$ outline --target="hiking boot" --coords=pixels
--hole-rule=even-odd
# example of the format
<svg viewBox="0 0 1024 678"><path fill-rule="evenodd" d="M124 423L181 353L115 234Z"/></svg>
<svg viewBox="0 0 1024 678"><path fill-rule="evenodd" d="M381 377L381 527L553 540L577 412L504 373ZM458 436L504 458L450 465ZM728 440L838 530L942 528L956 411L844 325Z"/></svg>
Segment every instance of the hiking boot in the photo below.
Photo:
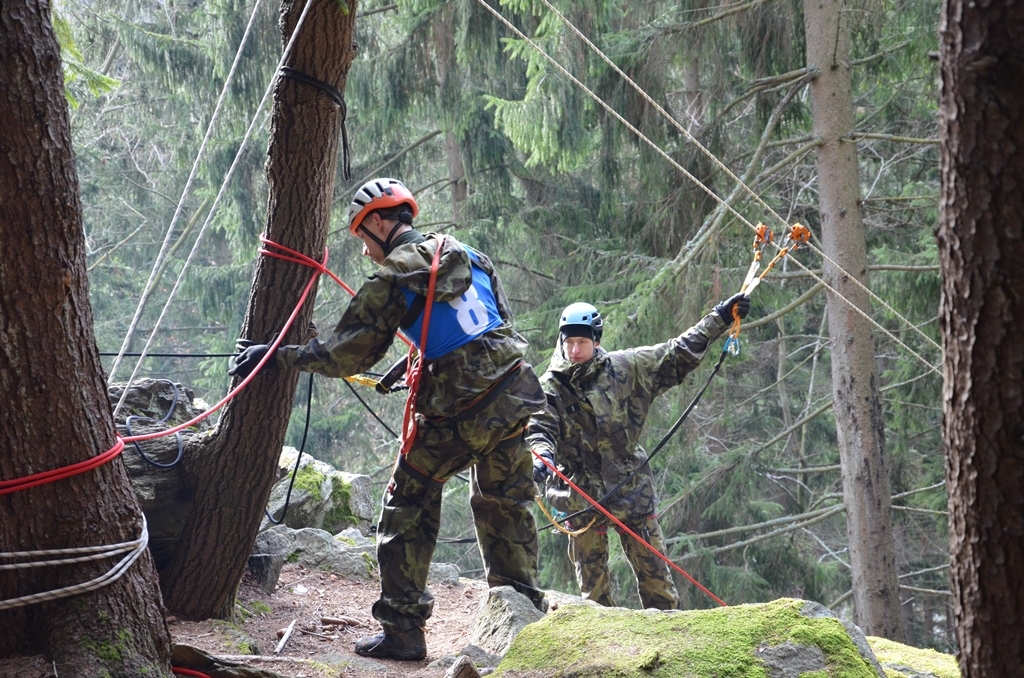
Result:
<svg viewBox="0 0 1024 678"><path fill-rule="evenodd" d="M426 655L426 644L422 628L416 628L411 630L390 633L383 631L374 636L361 638L355 643L355 650L357 654L362 656L383 659L411 660L423 660Z"/></svg>

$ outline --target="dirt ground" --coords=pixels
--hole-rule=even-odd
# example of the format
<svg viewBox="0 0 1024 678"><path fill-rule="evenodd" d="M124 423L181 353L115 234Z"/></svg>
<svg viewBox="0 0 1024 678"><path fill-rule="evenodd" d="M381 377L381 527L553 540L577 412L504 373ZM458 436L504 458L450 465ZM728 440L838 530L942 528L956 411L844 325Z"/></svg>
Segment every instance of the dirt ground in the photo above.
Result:
<svg viewBox="0 0 1024 678"><path fill-rule="evenodd" d="M431 663L446 655L455 655L469 643L473 619L487 590L484 582L463 579L459 585L430 584L435 600L434 612L426 627L428 654L425 660L418 662L367 659L354 654L354 643L358 638L377 633L380 627L369 612L379 593L377 581L361 582L287 563L282 570L277 590L271 595L244 581L237 600L244 611L243 618L231 623L218 620L191 622L169 618L169 626L173 643L193 646L213 655L293 678L389 678L393 677L434 678L443 676L448 667L427 668ZM284 647L278 653L279 634L294 621L295 625ZM255 640L256 649L248 645Z"/></svg>
<svg viewBox="0 0 1024 678"><path fill-rule="evenodd" d="M191 646L215 657L290 678L442 678L449 664L430 668L430 664L443 657L457 654L469 644L473 621L482 598L486 597L487 589L485 582L465 579L454 585L432 583L430 587L435 597L434 611L426 626L427 658L417 662L367 659L354 654L354 642L361 637L375 634L381 629L369 611L379 595L378 581L361 582L287 563L283 568L276 591L270 595L248 580L243 581L238 597L241 614L234 621L210 620L194 622L167 618L173 644ZM55 678L55 669L42 656L0 659L0 678ZM281 650L277 651L280 635L294 621L292 631Z"/></svg>

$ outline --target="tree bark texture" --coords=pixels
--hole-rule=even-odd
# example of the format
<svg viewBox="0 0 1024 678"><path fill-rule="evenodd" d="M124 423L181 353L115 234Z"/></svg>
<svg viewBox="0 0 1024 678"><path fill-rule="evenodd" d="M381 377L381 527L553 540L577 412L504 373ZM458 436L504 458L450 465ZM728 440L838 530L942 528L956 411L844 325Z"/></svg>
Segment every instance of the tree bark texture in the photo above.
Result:
<svg viewBox="0 0 1024 678"><path fill-rule="evenodd" d="M186 449L186 474L195 491L195 509L185 525L178 552L160 575L167 608L186 618L229 617L233 611L235 596L271 490L292 407L299 373L283 374L266 367L224 408L216 431L210 436L195 436ZM328 230L343 110L324 89L297 77L280 77L275 90L268 164L269 201L266 231L267 239L322 261ZM355 0L310 0L311 5L290 51L286 66L343 92L353 53ZM314 270L309 267L263 256L257 264L242 336L257 342L270 343L291 314ZM316 294L314 289L282 343L306 342ZM283 2L281 24L285 45L289 41L307 1Z"/></svg>
<svg viewBox="0 0 1024 678"><path fill-rule="evenodd" d="M965 3L960 0L945 2L941 27L941 86L940 117L942 185L938 236L943 283L940 311L944 348L944 432L949 500L952 581L961 673L966 678L1024 675L1024 417L1024 342L1016 329L1024 329L1024 126L1024 6L1010 2Z"/></svg>
<svg viewBox="0 0 1024 678"><path fill-rule="evenodd" d="M84 230L58 46L47 3L28 0L5 0L0 6L0 103L5 122L0 127L0 325L0 396L3 400L3 424L0 428L0 479L15 479L84 461L114 447L116 434L95 337L87 284ZM170 676L170 644L153 563L147 550L118 580L93 592L0 612L0 656L43 654L55 662L59 676ZM0 496L0 552L8 552L110 545L138 539L144 523L122 461L119 456L111 462L75 476ZM95 562L43 567L0 573L0 599L6 600L85 582L110 570L122 556Z"/></svg>
<svg viewBox="0 0 1024 678"><path fill-rule="evenodd" d="M810 88L814 137L821 141L816 157L823 250L830 261L823 262L824 278L838 294L829 292L827 304L831 350L833 392L846 512L853 594L857 623L869 634L904 641L891 513L891 499L879 391L870 323L856 309L870 313L869 295L857 282L867 285L867 259L864 227L860 211L857 151L854 142L847 138L854 129L849 56L850 31L841 0L808 0L804 3L808 66L818 74Z"/></svg>
<svg viewBox="0 0 1024 678"><path fill-rule="evenodd" d="M432 24L437 80L443 101L456 101L463 95L457 90L461 86L456 59L456 46L454 33L456 29L456 3L445 3L439 10ZM444 116L446 129L444 143L451 192L453 221L461 225L468 217L468 186L459 135L454 130L455 124L454 111Z"/></svg>

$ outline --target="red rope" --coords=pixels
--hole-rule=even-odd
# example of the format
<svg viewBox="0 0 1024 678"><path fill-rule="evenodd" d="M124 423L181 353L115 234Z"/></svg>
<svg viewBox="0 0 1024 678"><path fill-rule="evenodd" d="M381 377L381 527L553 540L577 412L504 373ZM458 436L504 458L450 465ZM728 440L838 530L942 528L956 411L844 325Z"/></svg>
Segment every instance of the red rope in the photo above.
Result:
<svg viewBox="0 0 1024 678"><path fill-rule="evenodd" d="M582 490L545 458L533 451L534 456L542 461L548 468L577 492L588 502L616 524L624 531L641 543L651 552L683 576L722 607L728 605L700 583L688 573L638 535Z"/></svg>
<svg viewBox="0 0 1024 678"><path fill-rule="evenodd" d="M260 236L263 242L286 251L293 256L287 256L261 249L260 252L269 256L309 266L315 269L314 273L304 289L299 301L287 320L280 333L256 368L234 389L207 411L188 421L167 430L127 437L118 437L113 447L99 455L75 464L19 478L0 481L0 496L12 493L86 472L112 460L122 452L126 443L148 440L172 434L195 425L221 408L248 384L265 363L273 357L274 352L297 316L319 275L326 270L328 251L325 247L323 264L298 252L271 242Z"/></svg>
<svg viewBox="0 0 1024 678"><path fill-rule="evenodd" d="M269 349L253 371L234 389L208 410L188 421L167 430L119 438L113 447L99 455L72 465L19 478L0 481L0 496L12 493L86 472L111 460L123 451L126 442L139 442L169 435L195 425L220 409L251 381L264 365L270 360L300 311L320 274L326 273L354 297L355 292L339 278L326 268L329 253L325 247L322 263L297 251L275 243L261 235L260 240L266 245L282 250L284 254L260 248L260 254L311 267L314 271L297 304ZM399 333L400 338L412 347L411 342ZM424 335L428 321L425 317Z"/></svg>
<svg viewBox="0 0 1024 678"><path fill-rule="evenodd" d="M415 416L415 406L427 348L428 333L433 301L436 289L436 281L440 255L446 241L446 236L442 236L434 255L432 262L421 331L419 360L414 360L414 348L410 342L406 381L408 390L403 417L402 432L403 437L400 452L403 457L407 454L416 438L418 427Z"/></svg>
<svg viewBox="0 0 1024 678"><path fill-rule="evenodd" d="M100 466L116 457L123 450L125 442L122 438L118 437L113 447L101 454L86 460L68 466L14 479L0 481L0 495L8 494L76 475L80 474Z"/></svg>
<svg viewBox="0 0 1024 678"><path fill-rule="evenodd" d="M284 260L306 265L316 268L330 277L351 296L355 296L356 292L335 274L314 260L303 254L272 242L261 235L260 240L266 245L279 248L292 256L287 256L260 248L259 253ZM411 341L400 333L397 333L398 338L412 348Z"/></svg>
<svg viewBox="0 0 1024 678"><path fill-rule="evenodd" d="M134 442L152 439L175 433L196 424L221 408L249 383L266 363L274 357L274 353L297 316L319 275L324 270L323 265L303 255L298 255L307 261L289 258L270 252L263 252L269 256L304 264L315 268L314 272L306 286L297 304L269 349L253 371L236 387L232 390L222 399L208 410L194 418L170 429L147 434L125 437L124 442ZM325 247L324 256L324 265L329 253Z"/></svg>
<svg viewBox="0 0 1024 678"><path fill-rule="evenodd" d="M172 667L172 673L179 675L191 676L199 678L211 678L209 675L201 672L190 669L178 667Z"/></svg>

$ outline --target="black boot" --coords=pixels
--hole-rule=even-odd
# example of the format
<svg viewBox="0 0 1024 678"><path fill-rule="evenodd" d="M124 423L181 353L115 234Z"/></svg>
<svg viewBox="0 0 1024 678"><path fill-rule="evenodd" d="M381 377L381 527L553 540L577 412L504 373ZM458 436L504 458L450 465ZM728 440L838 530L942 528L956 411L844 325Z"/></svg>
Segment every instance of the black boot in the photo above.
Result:
<svg viewBox="0 0 1024 678"><path fill-rule="evenodd" d="M426 644L422 628L416 628L408 631L401 631L390 633L383 631L374 636L361 638L355 643L355 650L358 655L375 658L405 660L420 660L426 657Z"/></svg>

